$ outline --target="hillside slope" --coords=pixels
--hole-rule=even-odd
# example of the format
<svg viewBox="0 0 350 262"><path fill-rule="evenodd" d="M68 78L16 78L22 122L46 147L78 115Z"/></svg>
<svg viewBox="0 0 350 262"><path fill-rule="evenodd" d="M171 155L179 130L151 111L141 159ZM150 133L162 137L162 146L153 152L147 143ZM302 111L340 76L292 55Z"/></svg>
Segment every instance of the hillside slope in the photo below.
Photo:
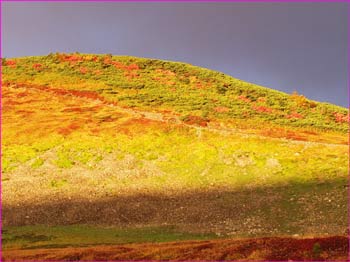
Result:
<svg viewBox="0 0 350 262"><path fill-rule="evenodd" d="M309 100L302 95L294 94L290 95L243 81L218 72L182 63L141 58L104 55L58 54L60 53L41 57L29 57L3 60L3 83L6 85L22 83L80 91L90 91L107 101L118 103L118 105L173 113L181 116L182 120L196 122L205 125L212 120L225 120L233 124L254 127L260 127L265 124L298 127L318 128L324 130L347 131L348 110L334 105Z"/></svg>
<svg viewBox="0 0 350 262"><path fill-rule="evenodd" d="M80 224L94 226L101 237L95 244L106 244L101 242L103 227L132 228L156 227L166 236L171 233L160 229L168 226L191 237L203 234L229 237L345 235L347 227L347 177L348 149L347 144L348 110L333 105L311 101L297 94L289 95L244 82L220 73L185 64L130 57L114 57L107 55L53 54L43 57L29 57L3 60L2 113L2 189L3 225L8 232L15 230L15 235L8 234L6 248L37 239L35 225L49 225L52 229L63 224L67 231ZM55 245L55 238L43 237L43 245ZM95 239L88 230L83 235L90 239Z"/></svg>

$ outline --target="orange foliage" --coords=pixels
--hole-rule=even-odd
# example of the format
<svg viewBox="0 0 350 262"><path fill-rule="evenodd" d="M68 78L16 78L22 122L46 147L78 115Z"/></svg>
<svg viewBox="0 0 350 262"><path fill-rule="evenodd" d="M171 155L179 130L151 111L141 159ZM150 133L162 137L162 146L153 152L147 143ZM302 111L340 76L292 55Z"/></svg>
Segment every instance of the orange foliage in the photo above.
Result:
<svg viewBox="0 0 350 262"><path fill-rule="evenodd" d="M19 98L24 97L29 95L25 92L22 92L17 94L17 98Z"/></svg>
<svg viewBox="0 0 350 262"><path fill-rule="evenodd" d="M119 62L113 62L112 64L116 67L114 68L120 69L124 69L125 67L125 65L123 63Z"/></svg>
<svg viewBox="0 0 350 262"><path fill-rule="evenodd" d="M42 68L42 64L38 63L34 64L33 63L33 68L38 71L40 71Z"/></svg>
<svg viewBox="0 0 350 262"><path fill-rule="evenodd" d="M191 116L186 117L184 120L185 123L191 125L198 125L204 127L206 127L208 124L209 120L207 119L205 119L199 116L195 116L189 115Z"/></svg>
<svg viewBox="0 0 350 262"><path fill-rule="evenodd" d="M170 76L174 76L177 75L173 72L169 70L161 69L156 69L155 71L158 73L160 73L164 75Z"/></svg>
<svg viewBox="0 0 350 262"><path fill-rule="evenodd" d="M215 106L214 111L221 113L225 113L230 111L231 110L227 107L221 106L217 107L216 108Z"/></svg>
<svg viewBox="0 0 350 262"><path fill-rule="evenodd" d="M306 137L300 133L299 133L292 131L287 131L287 133L286 138L289 139L297 140L302 141L307 141L307 137Z"/></svg>
<svg viewBox="0 0 350 262"><path fill-rule="evenodd" d="M294 119L292 118L297 119L303 119L304 117L304 116L296 112L294 112L290 113L291 114L285 116L285 118L290 119Z"/></svg>
<svg viewBox="0 0 350 262"><path fill-rule="evenodd" d="M238 96L238 99L247 103L250 103L252 101L250 99L243 95L239 95L241 96Z"/></svg>
<svg viewBox="0 0 350 262"><path fill-rule="evenodd" d="M304 96L299 94L295 91L294 91L291 96L291 99L295 101L299 107L312 108L316 107L318 105L314 102L310 101Z"/></svg>
<svg viewBox="0 0 350 262"><path fill-rule="evenodd" d="M115 61L117 62L110 61L110 63L114 65L117 69L120 69L128 71L139 70L139 66L136 64L130 64L129 66L122 64L124 63L119 62Z"/></svg>
<svg viewBox="0 0 350 262"><path fill-rule="evenodd" d="M58 58L61 62L69 62L70 65L74 65L84 60L83 56L76 54L68 55L70 54L60 54L59 53Z"/></svg>
<svg viewBox="0 0 350 262"><path fill-rule="evenodd" d="M257 112L268 113L272 113L273 111L273 109L268 107L262 106L255 106L254 104L253 109Z"/></svg>
<svg viewBox="0 0 350 262"><path fill-rule="evenodd" d="M109 56L105 56L103 59L103 63L107 65L109 65L113 63L110 57Z"/></svg>
<svg viewBox="0 0 350 262"><path fill-rule="evenodd" d="M337 112L334 112L335 121L339 123L349 122L349 114L345 115Z"/></svg>
<svg viewBox="0 0 350 262"><path fill-rule="evenodd" d="M126 69L130 71L135 70L139 70L139 68L137 64L132 64L126 67Z"/></svg>
<svg viewBox="0 0 350 262"><path fill-rule="evenodd" d="M88 70L86 67L80 67L79 71L80 71L81 74L85 74L89 71Z"/></svg>
<svg viewBox="0 0 350 262"><path fill-rule="evenodd" d="M7 60L6 62L6 66L8 66L12 68L16 68L16 61L12 60Z"/></svg>
<svg viewBox="0 0 350 262"><path fill-rule="evenodd" d="M77 130L80 126L81 125L77 123L73 123L64 128L60 128L56 131L60 134L65 136L70 134L71 133L75 130Z"/></svg>

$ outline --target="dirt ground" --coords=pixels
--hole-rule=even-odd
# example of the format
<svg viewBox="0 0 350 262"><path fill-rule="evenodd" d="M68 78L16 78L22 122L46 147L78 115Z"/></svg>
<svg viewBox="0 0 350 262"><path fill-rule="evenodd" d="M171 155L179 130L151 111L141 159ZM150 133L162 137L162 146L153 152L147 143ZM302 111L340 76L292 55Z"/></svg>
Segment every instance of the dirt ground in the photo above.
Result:
<svg viewBox="0 0 350 262"><path fill-rule="evenodd" d="M34 225L36 224L53 225L88 224L97 225L114 225L123 227L175 225L179 230L190 232L210 232L218 234L226 234L233 237L243 236L247 237L292 235L297 234L301 236L345 235L347 227L346 197L347 191L341 184L311 184L302 191L295 191L299 186L275 187L236 191L220 190L216 188L212 190L177 194L151 194L144 192L132 195L124 195L85 199L68 198L57 193L46 199L35 202L11 204L3 203L3 226Z"/></svg>

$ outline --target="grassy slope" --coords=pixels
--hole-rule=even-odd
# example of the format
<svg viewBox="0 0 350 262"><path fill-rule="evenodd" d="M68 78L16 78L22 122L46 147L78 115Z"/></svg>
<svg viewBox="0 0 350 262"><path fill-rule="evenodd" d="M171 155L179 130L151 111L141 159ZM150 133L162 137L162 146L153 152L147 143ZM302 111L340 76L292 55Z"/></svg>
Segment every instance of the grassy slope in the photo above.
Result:
<svg viewBox="0 0 350 262"><path fill-rule="evenodd" d="M2 169L4 225L60 224L85 223L115 224L120 227L131 226L138 224L159 226L166 222L183 232L221 233L233 236L256 236L288 234L344 234L346 226L347 147L341 144L347 142L346 109L327 104L314 102L297 95L292 96L244 82L219 73L184 64L128 57L117 57L86 55L52 55L45 57L30 57L4 61L3 74L3 148ZM100 210L91 204L106 199ZM120 207L123 212L112 213L110 206ZM270 137L291 138L298 141L274 139ZM218 214L197 219L200 214ZM61 208L65 211L65 215L54 213ZM156 193L162 197L147 199ZM306 140L339 144L313 143ZM264 137L249 135L249 133L266 135ZM270 201L274 201L273 208L269 210ZM135 214L139 211L140 217L135 220ZM173 234L163 230L164 236ZM19 232L29 230L18 227ZM139 193L141 197L132 198ZM153 111L150 116L144 114Z"/></svg>
<svg viewBox="0 0 350 262"><path fill-rule="evenodd" d="M165 242L189 240L195 239L199 240L214 239L219 237L214 234L194 234L176 231L173 227L169 226L157 227L132 228L100 227L96 227L83 225L63 226L50 226L39 225L35 226L13 227L8 227L4 230L2 242L5 250L23 248L28 249L39 248L70 247L87 246L101 244L109 245L114 244L153 242Z"/></svg>
<svg viewBox="0 0 350 262"><path fill-rule="evenodd" d="M108 101L115 101L122 105L155 110L169 110L182 115L185 118L194 115L210 120L222 119L227 120L237 120L242 119L255 127L267 122L269 125L276 124L286 126L316 128L327 130L347 131L347 109L330 104L311 101L300 95L290 95L239 80L221 73L183 63L155 60L132 57L114 57L106 55L77 55L54 54L44 57L28 57L4 61L4 83L30 83L76 90L87 90L96 92Z"/></svg>

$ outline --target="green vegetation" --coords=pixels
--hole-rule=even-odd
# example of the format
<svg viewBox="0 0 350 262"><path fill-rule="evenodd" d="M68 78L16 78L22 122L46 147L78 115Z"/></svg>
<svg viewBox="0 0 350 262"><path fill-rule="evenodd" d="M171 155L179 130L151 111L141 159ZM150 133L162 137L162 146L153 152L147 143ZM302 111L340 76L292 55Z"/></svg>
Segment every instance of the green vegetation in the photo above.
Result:
<svg viewBox="0 0 350 262"><path fill-rule="evenodd" d="M318 258L320 255L322 251L321 246L318 242L314 244L313 247L312 251L314 256L314 257Z"/></svg>
<svg viewBox="0 0 350 262"><path fill-rule="evenodd" d="M162 133L155 130L133 137L121 134L115 134L111 136L94 136L83 133L77 132L69 136L65 140L48 150L54 150L57 159L50 159L58 168L68 169L77 164L86 168L93 170L99 166L99 162L108 156L112 156L112 161L119 163L120 171L134 169L146 174L141 177L134 175L116 179L108 178L106 182L111 187L126 187L159 188L184 188L191 189L206 188L212 185L232 187L238 187L256 185L269 185L281 183L331 179L341 177L347 177L347 147L340 145L329 146L325 144L302 143L255 137L243 138L239 135L224 136L206 131L201 131L200 138L194 129L187 128L183 129L174 129L166 133ZM20 165L23 161L33 159L32 167L39 170L44 161L38 155L33 153L40 145L38 141L35 145L21 146L21 157L17 158L11 153L16 151L6 150L4 156L4 162L13 167ZM151 171L144 165L152 166L157 173L153 175L148 175ZM4 169L5 174L9 169Z"/></svg>
<svg viewBox="0 0 350 262"><path fill-rule="evenodd" d="M46 56L19 58L5 61L3 69L3 83L8 84L23 83L41 85L52 87L63 87L70 90L89 91L95 92L108 101L116 102L120 105L151 110L170 110L183 116L192 115L203 117L212 120L219 120L223 121L233 119L247 120L252 127L260 127L269 123L283 126L304 127L345 132L348 128L348 110L331 104L312 101L296 93L290 95L243 81L218 72L182 63L124 56L76 54L61 54L57 53Z"/></svg>
<svg viewBox="0 0 350 262"><path fill-rule="evenodd" d="M98 244L120 244L131 243L154 242L165 242L187 240L202 240L219 238L214 234L195 234L182 232L171 226L157 227L124 228L112 227L100 227L84 225L60 226L47 226L38 225L34 226L8 227L3 228L2 240L3 248L6 250L16 248L26 249L37 248L71 247L97 245Z"/></svg>

